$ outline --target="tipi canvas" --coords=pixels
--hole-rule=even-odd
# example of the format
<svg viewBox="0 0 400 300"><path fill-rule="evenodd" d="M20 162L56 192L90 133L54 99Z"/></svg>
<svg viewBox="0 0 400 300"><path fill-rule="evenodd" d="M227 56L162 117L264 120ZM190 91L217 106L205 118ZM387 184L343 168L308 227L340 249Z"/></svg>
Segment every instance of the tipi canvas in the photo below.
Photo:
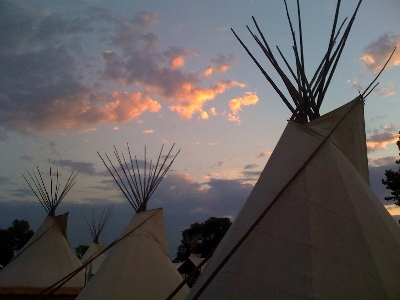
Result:
<svg viewBox="0 0 400 300"><path fill-rule="evenodd" d="M294 30L288 7L292 2L284 1L293 41L292 53L295 57L295 68L291 68L281 50L277 47L280 56L289 71L286 75L254 18L253 19L258 35L248 30L281 79L287 91L286 96L233 30L236 37L269 82L292 113L290 120L259 179L240 212L188 296L189 299L400 299L400 229L370 188L368 170L364 118L364 101L373 89L376 78L356 99L321 117L320 108L351 29L362 0L359 1L351 18L340 23L339 14L341 0L337 1L336 10L328 46L319 66L311 79L306 76L299 0L297 6L298 29Z"/></svg>
<svg viewBox="0 0 400 300"><path fill-rule="evenodd" d="M106 154L109 164L100 156L112 176L129 202L136 212L130 222L112 248L96 274L86 286L77 299L166 299L177 287L182 281L182 277L173 265L169 258L163 210L160 208L147 211L147 203L153 193L164 177L179 152L168 162L173 146L163 160L161 160L162 148L156 162L147 163L145 149L145 159L140 171L138 160L132 157L128 146L128 156L120 155L115 149L114 153L119 164L119 170L114 166ZM174 299L183 299L188 295L189 288L185 285L176 295Z"/></svg>
<svg viewBox="0 0 400 300"><path fill-rule="evenodd" d="M20 251L17 257L8 264L0 273L0 294L37 294L54 283L58 279L60 279L81 266L80 261L73 252L68 242L66 235L68 213L57 216L47 216L39 228L28 242ZM55 293L59 294L76 295L83 289L83 275L81 272Z"/></svg>
<svg viewBox="0 0 400 300"><path fill-rule="evenodd" d="M398 299L400 295L400 231L396 223L373 193L365 179L365 156L358 160L356 153L365 153L365 131L357 129L363 125L363 102L358 98L348 104L322 117L305 125L290 121L248 199L209 263L190 293L189 298L214 299ZM257 226L210 282L206 283L223 260L260 215L281 192L276 202ZM327 134L344 117L343 121L332 136L325 141ZM313 154L321 144L320 150ZM346 140L335 139L339 136Z"/></svg>
<svg viewBox="0 0 400 300"><path fill-rule="evenodd" d="M168 247L166 237L164 217L162 208L136 213L124 231L121 236L128 235L117 244L106 257L100 269L88 284L77 299L164 299L182 282L182 277L174 267L168 255ZM184 299L188 292L187 288L181 290L175 299Z"/></svg>
<svg viewBox="0 0 400 300"><path fill-rule="evenodd" d="M56 281L61 279L81 266L81 263L72 250L67 238L67 225L68 213L55 216L55 210L75 183L75 179L78 173L72 173L68 179L64 189L60 190L58 169L56 180L53 181L50 168L50 188L47 190L39 169L35 172L29 174L30 181L25 178L32 190L48 214L39 228L28 242L10 262L0 271L0 294L28 295L39 294L43 292ZM82 271L61 288L53 293L57 295L76 295L82 290L84 283L84 275Z"/></svg>
<svg viewBox="0 0 400 300"><path fill-rule="evenodd" d="M85 270L85 285L94 276L100 267L106 256L104 252L104 245L99 242L99 237L101 233L110 219L113 213L113 206L109 206L103 210L102 214L96 218L93 210L91 221L89 221L85 218L87 228L93 239L90 246L84 254L81 259L82 264L84 264L91 259L95 258L93 261L86 265Z"/></svg>

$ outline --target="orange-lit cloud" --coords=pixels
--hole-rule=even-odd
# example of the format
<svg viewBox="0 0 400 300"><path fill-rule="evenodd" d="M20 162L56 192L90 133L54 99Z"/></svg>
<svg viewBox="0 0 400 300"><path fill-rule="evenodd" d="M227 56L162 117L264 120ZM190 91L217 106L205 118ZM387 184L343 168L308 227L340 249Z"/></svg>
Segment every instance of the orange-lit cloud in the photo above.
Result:
<svg viewBox="0 0 400 300"><path fill-rule="evenodd" d="M228 114L228 120L231 121L236 122L240 124L241 122L239 115L238 117L238 112L242 110L242 106L255 105L258 101L259 100L257 95L253 93L249 92L247 92L242 96L244 97L238 97L230 100L229 104L230 110L231 108L232 113Z"/></svg>
<svg viewBox="0 0 400 300"><path fill-rule="evenodd" d="M193 114L197 113L201 114L203 111L203 105L208 101L212 100L219 94L224 93L227 89L232 87L237 86L243 87L244 85L236 81L232 80L222 81L217 82L214 86L207 87L203 87L195 86L187 82L183 83L177 90L174 98L169 101L174 103L168 107L173 111L176 111L180 116L187 119L191 118Z"/></svg>
<svg viewBox="0 0 400 300"><path fill-rule="evenodd" d="M229 121L238 123L240 126L241 120L238 115L235 115L231 113L228 114L228 119Z"/></svg>
<svg viewBox="0 0 400 300"><path fill-rule="evenodd" d="M373 134L366 139L367 149L369 152L373 152L377 150L387 149L386 148L388 144L396 143L398 139L398 134L394 130L393 126L389 126L391 127L384 127L384 132L381 133L377 130L375 130Z"/></svg>
<svg viewBox="0 0 400 300"><path fill-rule="evenodd" d="M80 129L82 133L89 128L102 124L128 121L139 118L145 112L159 112L164 105L180 117L189 119L196 114L204 120L215 114L215 110L205 111L204 105L234 87L243 87L245 85L234 80L217 80L212 78L213 74L226 72L236 61L233 54L221 54L196 70L187 70L186 62L190 58L195 58L201 54L176 46L171 46L161 50L161 37L151 30L158 20L157 14L150 12L135 13L129 18L121 14L115 14L111 11L105 11L89 14L85 11L79 12L79 18L86 21L75 24L73 19L68 16L54 15L54 22L60 25L56 28L45 27L45 18L37 18L36 12L16 5L18 13L10 17L10 36L18 36L18 39L10 39L2 46L5 50L0 55L2 65L10 63L0 75L4 88L1 92L0 105L3 109L0 115L0 124L11 129L26 132L40 131L45 132L55 129ZM90 49L86 52L72 50L84 47L78 40L69 40L65 38L67 32L73 32L83 40L87 37L95 43L110 47L98 56L92 54ZM16 30L21 26L20 21L26 17L26 24L36 24L21 32ZM24 65L29 60L29 72L20 68L12 68L12 65ZM41 36L34 43L34 50L30 45L33 36ZM104 30L92 30L98 26L104 26Z"/></svg>
<svg viewBox="0 0 400 300"><path fill-rule="evenodd" d="M207 144L210 146L215 146L219 144L220 143L215 142L211 142Z"/></svg>
<svg viewBox="0 0 400 300"><path fill-rule="evenodd" d="M200 118L204 120L208 119L209 117L208 113L206 111L202 111L200 114Z"/></svg>
<svg viewBox="0 0 400 300"><path fill-rule="evenodd" d="M213 107L210 109L210 113L212 116L216 116L217 114L216 109L217 108Z"/></svg>
<svg viewBox="0 0 400 300"><path fill-rule="evenodd" d="M388 59L393 50L397 45L397 49L387 67L400 66L400 53L399 49L400 43L400 35L394 35L386 34L381 36L378 40L367 47L364 51L364 53L360 59L363 61L365 66L367 70L374 73L378 73L382 68Z"/></svg>
<svg viewBox="0 0 400 300"><path fill-rule="evenodd" d="M120 122L133 119L140 116L144 111L156 112L160 110L161 106L158 102L151 99L145 95L139 92L135 92L131 93L126 92L122 93L116 91L112 93L111 97L106 105L95 110L104 117L103 121L110 122Z"/></svg>
<svg viewBox="0 0 400 300"><path fill-rule="evenodd" d="M203 75L207 77L211 77L213 72L213 71L212 67L208 67L203 73Z"/></svg>
<svg viewBox="0 0 400 300"><path fill-rule="evenodd" d="M154 130L143 130L142 132L146 134L149 134L154 133Z"/></svg>
<svg viewBox="0 0 400 300"><path fill-rule="evenodd" d="M171 48L165 51L164 52L165 58L166 56L169 60L169 66L171 70L173 70L181 68L185 65L185 59L192 54L191 52L183 48L175 47L171 47Z"/></svg>
<svg viewBox="0 0 400 300"><path fill-rule="evenodd" d="M238 111L242 109L240 108L243 106L253 105L257 103L258 101L259 100L257 95L253 93L249 92L246 92L243 97L241 97L235 98L230 100L229 105L230 108L233 114L237 115Z"/></svg>

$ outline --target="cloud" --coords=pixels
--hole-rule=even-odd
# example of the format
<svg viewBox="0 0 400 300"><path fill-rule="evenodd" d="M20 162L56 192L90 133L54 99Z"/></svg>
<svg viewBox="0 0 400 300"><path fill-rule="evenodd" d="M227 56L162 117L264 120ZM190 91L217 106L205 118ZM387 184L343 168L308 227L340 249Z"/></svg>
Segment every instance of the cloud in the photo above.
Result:
<svg viewBox="0 0 400 300"><path fill-rule="evenodd" d="M374 167L378 167L385 166L385 167L389 166L393 166L395 161L399 158L394 156L390 156L388 157L384 157L372 159L369 160L369 166Z"/></svg>
<svg viewBox="0 0 400 300"><path fill-rule="evenodd" d="M223 73L225 72L232 66L236 63L236 58L234 54L230 54L226 55L222 54L218 54L217 58L211 60L211 66L208 67L204 73L205 76L210 77L214 71L219 73Z"/></svg>
<svg viewBox="0 0 400 300"><path fill-rule="evenodd" d="M228 89L237 86L243 87L243 84L233 80L217 81L214 86L202 87L198 86L191 78L177 78L177 82L172 82L165 90L164 96L168 101L173 103L169 106L170 110L177 112L181 117L189 119L196 113L202 113L204 104L209 101L214 99L218 94L222 94Z"/></svg>
<svg viewBox="0 0 400 300"><path fill-rule="evenodd" d="M94 166L96 166L92 163L82 162L78 162L70 160L59 160L51 162L62 167L65 167L72 171L78 172L79 170L80 174L92 175L91 176L97 175L97 171L96 173Z"/></svg>
<svg viewBox="0 0 400 300"><path fill-rule="evenodd" d="M249 164L251 165L247 165L243 168L246 170L250 169L254 169L258 167L258 165L254 164Z"/></svg>
<svg viewBox="0 0 400 300"><path fill-rule="evenodd" d="M211 167L211 168L216 167L220 167L224 164L223 163L222 161L218 161L218 162L213 164Z"/></svg>
<svg viewBox="0 0 400 300"><path fill-rule="evenodd" d="M0 176L0 186L4 186L3 185L12 183L10 179L6 177L2 176Z"/></svg>
<svg viewBox="0 0 400 300"><path fill-rule="evenodd" d="M229 102L229 106L232 112L233 113L228 115L228 119L231 121L237 122L241 123L239 116L238 117L238 112L242 110L241 108L242 106L255 105L258 101L259 100L257 95L253 93L249 92L247 92L242 96L244 97L238 97L230 100Z"/></svg>
<svg viewBox="0 0 400 300"><path fill-rule="evenodd" d="M366 140L367 145L367 149L369 152L373 152L377 150L386 149L387 145L392 143L396 143L397 139L398 141L398 136L397 132L393 134L394 130L394 129L393 125L388 127L383 127L384 132L379 132L378 130L374 130L373 134L369 136Z"/></svg>
<svg viewBox="0 0 400 300"><path fill-rule="evenodd" d="M165 57L169 58L169 68L172 70L178 69L183 67L185 63L185 59L192 54L191 52L186 49L179 47L171 47L171 48L165 51L164 52Z"/></svg>
<svg viewBox="0 0 400 300"><path fill-rule="evenodd" d="M257 155L256 158L262 158L270 155L273 153L270 151L265 151L267 152L263 152Z"/></svg>
<svg viewBox="0 0 400 300"><path fill-rule="evenodd" d="M97 128L93 127L92 128L88 128L83 130L78 131L79 134L84 133L92 132L96 132L97 130Z"/></svg>
<svg viewBox="0 0 400 300"><path fill-rule="evenodd" d="M0 39L3 41L0 46L0 127L30 133L38 131L43 132L56 129L79 129L81 133L90 128L103 124L129 121L147 112L153 113L161 110L164 105L183 118L190 118L197 113L204 121L210 116L203 108L205 104L231 88L245 86L234 80L212 80L211 75L205 79L203 71L191 70L184 70L186 60L200 55L199 53L177 46L161 49L161 37L151 30L158 20L157 14L148 11L136 13L131 17L115 14L110 11L95 6L75 12L58 13L37 9L27 9L3 0L0 12ZM211 60L209 67L218 72L223 72L233 65L235 58L232 54L225 55L221 54L216 58ZM7 135L0 135L0 139L4 139Z"/></svg>
<svg viewBox="0 0 400 300"><path fill-rule="evenodd" d="M28 161L32 161L33 159L34 158L28 155L23 155L19 157L22 159Z"/></svg>
<svg viewBox="0 0 400 300"><path fill-rule="evenodd" d="M241 180L244 182L254 182L258 180L260 176L262 171L243 171L242 174L245 177Z"/></svg>
<svg viewBox="0 0 400 300"><path fill-rule="evenodd" d="M143 133L148 134L154 133L154 130L143 130Z"/></svg>
<svg viewBox="0 0 400 300"><path fill-rule="evenodd" d="M214 107L210 108L210 113L212 116L216 116L217 114L216 109L217 108Z"/></svg>
<svg viewBox="0 0 400 300"><path fill-rule="evenodd" d="M392 34L385 34L379 38L379 39L368 46L364 49L364 53L361 58L365 66L368 71L374 73L378 73L386 62L394 49L397 45L397 49L388 65L388 67L400 66L400 53L399 49L400 43L400 36Z"/></svg>
<svg viewBox="0 0 400 300"><path fill-rule="evenodd" d="M209 114L205 111L202 111L200 115L200 118L205 120L209 118Z"/></svg>

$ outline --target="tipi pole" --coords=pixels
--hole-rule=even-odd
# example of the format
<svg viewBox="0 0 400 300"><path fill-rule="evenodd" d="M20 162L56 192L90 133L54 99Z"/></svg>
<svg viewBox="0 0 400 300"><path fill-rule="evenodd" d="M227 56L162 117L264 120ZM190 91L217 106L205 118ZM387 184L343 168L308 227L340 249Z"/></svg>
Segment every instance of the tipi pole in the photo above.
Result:
<svg viewBox="0 0 400 300"><path fill-rule="evenodd" d="M286 190L307 166L319 151L322 147L328 141L331 136L342 122L353 109L355 106L361 104L358 102L363 101L363 97L360 95L348 111L343 116L329 133L312 153L309 157L291 178L275 197L267 207L242 237L231 250L216 268L210 276L206 281L199 289L192 299L198 299L203 292L229 260L248 237L263 219L266 215L277 202Z"/></svg>

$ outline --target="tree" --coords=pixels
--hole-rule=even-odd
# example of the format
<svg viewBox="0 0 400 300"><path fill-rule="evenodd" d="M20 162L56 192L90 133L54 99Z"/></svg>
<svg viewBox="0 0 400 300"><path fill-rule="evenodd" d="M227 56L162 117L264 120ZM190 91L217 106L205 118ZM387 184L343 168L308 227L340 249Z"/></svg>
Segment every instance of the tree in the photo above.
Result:
<svg viewBox="0 0 400 300"><path fill-rule="evenodd" d="M6 229L0 229L0 264L4 266L11 260L14 256L26 243L33 235L33 231L30 229L30 225L28 221L15 219L12 223L12 226Z"/></svg>
<svg viewBox="0 0 400 300"><path fill-rule="evenodd" d="M75 251L76 255L78 258L79 259L81 259L89 247L90 246L84 245L80 245L77 247L75 247Z"/></svg>
<svg viewBox="0 0 400 300"><path fill-rule="evenodd" d="M177 255L174 261L181 262L185 260L192 252L195 253L201 254L202 257L206 257L210 252L214 250L221 240L229 228L232 222L229 218L220 218L212 217L207 220L201 223L196 222L190 225L190 227L182 231L182 237L181 244L178 246Z"/></svg>
<svg viewBox="0 0 400 300"><path fill-rule="evenodd" d="M385 188L391 190L391 196L388 196L384 198L385 200L389 201L393 200L396 205L400 206L400 168L396 171L391 170L393 169L387 170L385 171L385 175L386 179L382 179L382 183L387 187ZM400 152L400 131L399 133L399 140L396 142ZM400 165L400 159L396 160L396 164Z"/></svg>

